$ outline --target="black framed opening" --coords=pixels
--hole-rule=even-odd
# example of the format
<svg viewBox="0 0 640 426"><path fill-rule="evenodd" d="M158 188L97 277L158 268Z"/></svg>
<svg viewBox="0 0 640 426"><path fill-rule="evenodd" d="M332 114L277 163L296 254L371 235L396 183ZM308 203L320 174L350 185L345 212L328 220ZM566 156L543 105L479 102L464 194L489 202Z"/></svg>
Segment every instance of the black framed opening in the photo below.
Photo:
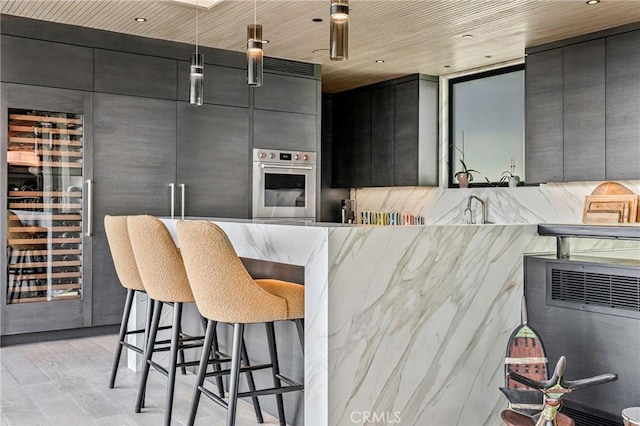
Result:
<svg viewBox="0 0 640 426"><path fill-rule="evenodd" d="M513 73L513 79L519 79L520 74L522 83L521 106L518 98L513 100L522 111L521 124L522 141L521 152L515 162L517 171L514 175L524 176L524 134L525 130L524 115L524 76L525 68L524 63L450 79L448 83L449 102L448 111L449 116L448 125L449 142L448 188L459 188L460 186L455 180L454 175L462 168L458 158L461 147L455 142L462 139L461 135L456 135L456 104L454 95L457 89L464 86L455 86L464 83L487 79ZM502 180L494 173L489 180L480 168L480 173L474 175L474 180L469 183L469 187L505 187L509 185L507 179ZM479 99L477 108L484 112L492 108L491 102L487 102L488 105L481 105L483 99ZM477 165L467 157L465 161L468 168L477 170ZM512 170L509 163L505 163L504 170ZM517 186L522 186L525 182L520 182Z"/></svg>

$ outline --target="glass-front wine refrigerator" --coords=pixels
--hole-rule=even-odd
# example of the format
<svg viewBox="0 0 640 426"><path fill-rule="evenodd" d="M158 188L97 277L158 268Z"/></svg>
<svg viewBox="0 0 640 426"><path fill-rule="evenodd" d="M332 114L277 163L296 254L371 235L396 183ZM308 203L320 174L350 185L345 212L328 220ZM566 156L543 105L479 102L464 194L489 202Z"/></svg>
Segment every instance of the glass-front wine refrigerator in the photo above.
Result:
<svg viewBox="0 0 640 426"><path fill-rule="evenodd" d="M83 148L83 118L80 114L14 109L9 109L7 162L8 166L7 272L7 304L20 303L53 302L62 300L82 298L82 213L83 181L82 170Z"/></svg>
<svg viewBox="0 0 640 426"><path fill-rule="evenodd" d="M2 177L5 193L1 200L5 203L3 233L7 250L3 253L4 281L2 303L2 334L6 335L74 328L91 325L91 275L90 262L91 244L89 223L91 182L86 176L87 134L91 138L86 122L87 95L73 91L13 85L9 86L9 93L3 93L2 119L3 155ZM11 97L17 98L19 107L12 107ZM32 108L20 107L20 103L37 105ZM65 99L77 99L71 103Z"/></svg>

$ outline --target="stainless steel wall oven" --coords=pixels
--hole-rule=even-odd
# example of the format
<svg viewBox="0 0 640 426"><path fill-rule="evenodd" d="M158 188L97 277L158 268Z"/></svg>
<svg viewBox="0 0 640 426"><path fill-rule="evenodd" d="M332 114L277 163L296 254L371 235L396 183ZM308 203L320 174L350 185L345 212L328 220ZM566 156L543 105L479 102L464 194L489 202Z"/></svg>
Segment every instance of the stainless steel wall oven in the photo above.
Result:
<svg viewBox="0 0 640 426"><path fill-rule="evenodd" d="M294 219L315 220L316 210L316 154L312 152L288 151L265 149L253 149L253 195L252 214L253 218L270 219Z"/></svg>

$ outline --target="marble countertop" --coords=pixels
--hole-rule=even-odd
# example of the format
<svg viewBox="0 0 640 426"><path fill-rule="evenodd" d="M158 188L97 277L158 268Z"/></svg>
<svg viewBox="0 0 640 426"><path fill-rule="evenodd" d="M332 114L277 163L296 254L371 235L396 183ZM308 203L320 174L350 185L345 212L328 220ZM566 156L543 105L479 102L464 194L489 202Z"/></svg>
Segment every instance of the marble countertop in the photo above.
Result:
<svg viewBox="0 0 640 426"><path fill-rule="evenodd" d="M538 224L538 234L542 236L573 237L596 238L612 238L636 240L640 240L640 224L633 224L601 225L579 224Z"/></svg>

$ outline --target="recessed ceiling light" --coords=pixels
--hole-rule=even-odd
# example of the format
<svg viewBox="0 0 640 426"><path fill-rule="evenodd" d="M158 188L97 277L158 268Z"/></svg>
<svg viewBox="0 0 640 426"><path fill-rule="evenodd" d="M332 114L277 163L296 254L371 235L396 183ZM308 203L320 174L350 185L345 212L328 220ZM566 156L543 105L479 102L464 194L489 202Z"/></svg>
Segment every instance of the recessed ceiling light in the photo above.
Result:
<svg viewBox="0 0 640 426"><path fill-rule="evenodd" d="M376 62L374 63L384 63L385 61L386 60L379 59L374 61Z"/></svg>
<svg viewBox="0 0 640 426"><path fill-rule="evenodd" d="M463 37L461 38L466 39L470 39L474 37L472 34L465 34L461 36Z"/></svg>
<svg viewBox="0 0 640 426"><path fill-rule="evenodd" d="M323 22L323 19L321 18L313 18L312 21L315 22Z"/></svg>
<svg viewBox="0 0 640 426"><path fill-rule="evenodd" d="M586 3L588 5L592 5L597 4L601 1L599 0L587 0Z"/></svg>
<svg viewBox="0 0 640 426"><path fill-rule="evenodd" d="M147 19L143 17L138 17L133 19L137 22L147 22Z"/></svg>

